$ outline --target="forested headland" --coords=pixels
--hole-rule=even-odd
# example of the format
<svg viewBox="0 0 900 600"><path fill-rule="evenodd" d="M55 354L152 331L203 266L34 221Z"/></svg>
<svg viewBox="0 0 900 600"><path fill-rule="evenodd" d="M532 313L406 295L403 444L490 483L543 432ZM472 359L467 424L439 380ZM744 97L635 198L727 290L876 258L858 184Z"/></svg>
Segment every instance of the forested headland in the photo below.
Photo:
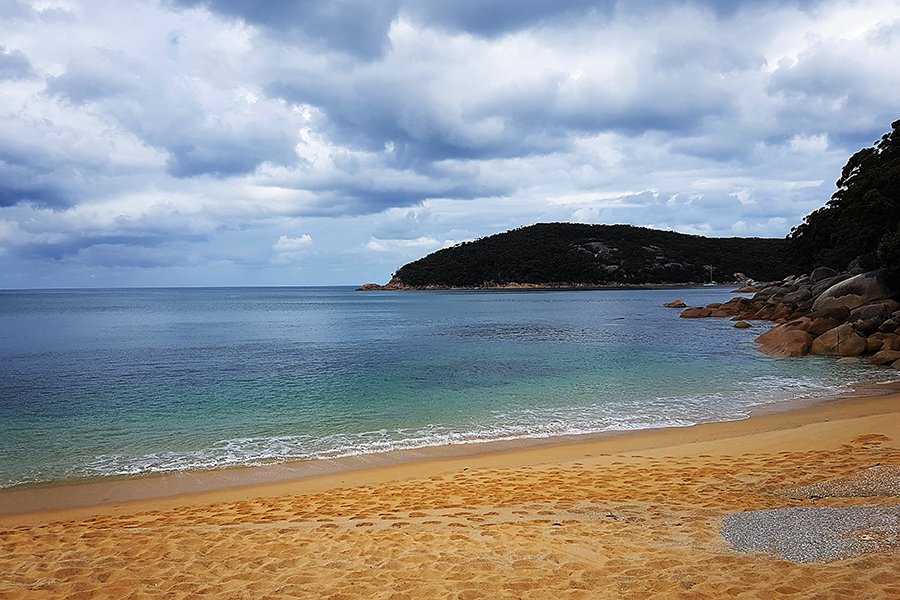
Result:
<svg viewBox="0 0 900 600"><path fill-rule="evenodd" d="M900 277L900 120L872 147L863 149L851 156L836 183L837 188L828 203L807 216L785 239L759 238L713 238L625 225L599 225L568 223L541 223L477 239L438 251L400 267L386 286L368 284L362 289L419 289L533 287L598 287L636 285L732 282L745 278L760 281L777 281L788 275L809 273L818 267L857 273L879 269L894 279Z"/></svg>

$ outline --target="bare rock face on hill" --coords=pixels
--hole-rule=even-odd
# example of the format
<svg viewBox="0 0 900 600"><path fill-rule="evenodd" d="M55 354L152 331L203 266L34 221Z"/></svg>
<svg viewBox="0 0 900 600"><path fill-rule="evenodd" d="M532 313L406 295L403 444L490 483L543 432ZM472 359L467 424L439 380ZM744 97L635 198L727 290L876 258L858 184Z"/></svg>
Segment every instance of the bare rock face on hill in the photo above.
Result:
<svg viewBox="0 0 900 600"><path fill-rule="evenodd" d="M737 321L768 320L777 324L774 328L756 338L761 351L774 356L795 357L810 353L827 356L854 357L870 354L872 364L900 366L900 288L882 271L855 274L847 273L839 274L828 268L818 268L809 275L791 277L766 285L751 298L737 297L726 302L688 308L680 314L684 318L731 317Z"/></svg>

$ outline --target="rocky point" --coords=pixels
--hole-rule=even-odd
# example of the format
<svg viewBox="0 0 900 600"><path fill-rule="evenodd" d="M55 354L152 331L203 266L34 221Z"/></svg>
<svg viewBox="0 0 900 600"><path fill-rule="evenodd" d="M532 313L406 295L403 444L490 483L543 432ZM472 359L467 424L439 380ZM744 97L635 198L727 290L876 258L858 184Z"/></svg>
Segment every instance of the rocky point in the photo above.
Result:
<svg viewBox="0 0 900 600"><path fill-rule="evenodd" d="M797 357L809 354L842 357L857 357L868 355L870 363L900 368L900 287L881 270L862 273L839 273L827 268L819 268L808 275L788 277L781 281L757 286L758 290L752 297L736 297L724 303L709 304L705 307L688 307L679 315L683 318L721 317L744 323L763 320L775 322L776 326L756 338L761 351L774 356Z"/></svg>

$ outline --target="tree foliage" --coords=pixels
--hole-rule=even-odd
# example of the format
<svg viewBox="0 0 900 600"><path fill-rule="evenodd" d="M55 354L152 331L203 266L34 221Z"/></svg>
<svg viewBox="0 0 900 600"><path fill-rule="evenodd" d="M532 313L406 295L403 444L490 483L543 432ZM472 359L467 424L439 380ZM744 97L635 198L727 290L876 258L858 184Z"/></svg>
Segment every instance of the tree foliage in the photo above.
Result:
<svg viewBox="0 0 900 600"><path fill-rule="evenodd" d="M896 235L900 226L900 119L892 124L892 131L884 135L874 147L862 149L849 159L836 183L837 190L825 206L808 215L790 234L791 251L797 264L807 271L819 265L842 270L855 265L866 271L880 266L895 270L900 257Z"/></svg>
<svg viewBox="0 0 900 600"><path fill-rule="evenodd" d="M782 239L736 238L711 238L623 225L596 225L561 223L544 223L521 228L444 249L401 267L394 276L407 285L420 286L477 287L489 284L527 283L549 285L590 285L706 282L712 277L719 281L732 281L735 272L743 273L754 279L769 280L783 277L792 270L785 260L787 241Z"/></svg>

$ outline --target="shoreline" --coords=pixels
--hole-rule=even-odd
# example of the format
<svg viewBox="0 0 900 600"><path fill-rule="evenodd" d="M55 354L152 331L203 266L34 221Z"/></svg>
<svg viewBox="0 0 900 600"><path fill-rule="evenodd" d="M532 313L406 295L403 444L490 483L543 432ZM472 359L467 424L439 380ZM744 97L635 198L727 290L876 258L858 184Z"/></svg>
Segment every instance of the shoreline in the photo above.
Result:
<svg viewBox="0 0 900 600"><path fill-rule="evenodd" d="M674 283L641 283L633 284L621 283L599 284L561 284L557 285L549 284L537 284L517 283L499 284L492 286L451 286L435 285L415 286L411 285L393 286L386 284L367 283L355 288L356 292L413 292L442 291L465 292L567 291L609 291L683 289L694 289L713 288L730 289L731 293L738 294L751 293L736 291L735 286L739 288L744 284L736 282L716 282L710 283L696 282Z"/></svg>
<svg viewBox="0 0 900 600"><path fill-rule="evenodd" d="M747 419L677 428L638 431L547 446L500 450L465 456L443 456L221 490L0 517L0 598L284 598L473 600L480 598L587 600L594 598L898 598L900 590L896 569L900 551L900 395L895 388L882 395L863 390L851 397L759 412Z"/></svg>
<svg viewBox="0 0 900 600"><path fill-rule="evenodd" d="M267 465L141 475L136 477L99 478L85 481L40 483L0 490L0 525L20 525L187 505L194 506L242 499L312 493L349 486L389 483L470 468L505 468L550 463L586 452L612 456L670 448L689 453L694 446L782 431L824 423L840 418L893 414L900 423L900 379L862 384L852 391L837 395L775 402L754 407L749 417L737 420L705 422L688 426L609 431L596 433L434 446L338 458L287 462Z"/></svg>

